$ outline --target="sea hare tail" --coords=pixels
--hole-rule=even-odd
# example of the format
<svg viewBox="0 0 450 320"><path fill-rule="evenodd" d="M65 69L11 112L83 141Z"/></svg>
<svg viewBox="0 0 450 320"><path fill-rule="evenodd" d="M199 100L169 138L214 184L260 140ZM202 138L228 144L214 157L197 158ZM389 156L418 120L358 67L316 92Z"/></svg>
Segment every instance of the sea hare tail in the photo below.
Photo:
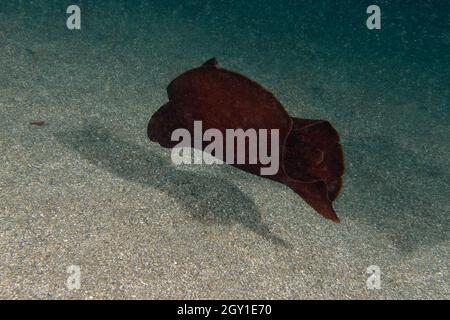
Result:
<svg viewBox="0 0 450 320"><path fill-rule="evenodd" d="M320 214L324 217L333 221L340 224L340 220L333 208L331 200L328 197L328 191L325 182L321 181L316 182L312 183L304 183L296 181L291 181L287 183L289 187L302 197L306 202Z"/></svg>

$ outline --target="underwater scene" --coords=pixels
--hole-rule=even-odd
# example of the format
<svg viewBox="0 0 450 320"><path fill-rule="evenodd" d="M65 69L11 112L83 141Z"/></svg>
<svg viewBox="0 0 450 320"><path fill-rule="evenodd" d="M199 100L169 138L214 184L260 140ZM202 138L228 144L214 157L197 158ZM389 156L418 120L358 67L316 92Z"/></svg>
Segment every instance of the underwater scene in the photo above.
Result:
<svg viewBox="0 0 450 320"><path fill-rule="evenodd" d="M399 0L283 0L279 1L209 0L122 1L105 0L3 0L0 4L0 299L448 299L450 284L449 271L450 53L450 2L446 0L403 1Z"/></svg>

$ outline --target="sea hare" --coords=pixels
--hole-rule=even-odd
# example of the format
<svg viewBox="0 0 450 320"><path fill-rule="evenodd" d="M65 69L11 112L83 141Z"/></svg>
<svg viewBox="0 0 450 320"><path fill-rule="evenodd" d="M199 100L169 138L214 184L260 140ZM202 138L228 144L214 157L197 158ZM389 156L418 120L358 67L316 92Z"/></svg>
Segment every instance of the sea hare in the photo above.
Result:
<svg viewBox="0 0 450 320"><path fill-rule="evenodd" d="M199 67L185 72L172 81L167 88L169 101L161 107L150 119L147 130L150 140L159 143L162 147L173 148L179 141L172 141L171 136L174 129L183 128L193 134L194 121L202 121L203 130L214 128L220 130L224 136L227 129L265 129L269 130L278 129L279 137L279 170L273 175L261 175L262 163L231 164L243 170L285 184L298 194L313 208L324 217L335 222L341 222L332 206L342 187L342 177L344 170L343 153L338 134L329 122L322 120L314 120L291 117L276 98L262 86L240 74L221 68L215 58L211 59ZM200 148L205 149L206 143L201 143ZM221 155L225 160L226 152Z"/></svg>

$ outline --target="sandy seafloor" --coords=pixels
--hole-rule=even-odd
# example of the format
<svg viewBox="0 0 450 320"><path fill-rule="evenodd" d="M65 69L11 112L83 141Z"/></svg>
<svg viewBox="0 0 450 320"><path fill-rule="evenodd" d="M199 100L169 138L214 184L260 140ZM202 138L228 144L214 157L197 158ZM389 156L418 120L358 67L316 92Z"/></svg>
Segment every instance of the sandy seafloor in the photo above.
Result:
<svg viewBox="0 0 450 320"><path fill-rule="evenodd" d="M382 30L370 31L365 27L366 1L279 1L184 1L138 2L82 1L82 30L70 32L65 26L66 6L77 1L1 1L0 14L0 298L98 299L109 298L176 298L367 299L448 298L449 230L449 191L448 184L450 105L450 6L447 1L412 1L377 1L382 10ZM344 190L334 205L343 223L335 224L322 218L298 196L283 185L242 172L230 166L173 166L169 152L146 138L146 126L151 114L167 100L165 86L181 72L197 66L213 56L226 68L243 73L271 90L293 117L328 119L340 132L346 160ZM381 268L381 290L366 289L366 269L372 264ZM66 288L67 266L78 265L81 269L81 286L78 291ZM45 127L28 125L32 120L45 120Z"/></svg>

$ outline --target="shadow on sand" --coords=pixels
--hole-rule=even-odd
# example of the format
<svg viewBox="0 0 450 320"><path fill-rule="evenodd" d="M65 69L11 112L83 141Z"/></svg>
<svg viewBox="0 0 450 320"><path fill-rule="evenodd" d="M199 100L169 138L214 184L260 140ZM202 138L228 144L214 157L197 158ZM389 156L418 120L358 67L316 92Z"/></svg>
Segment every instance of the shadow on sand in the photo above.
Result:
<svg viewBox="0 0 450 320"><path fill-rule="evenodd" d="M268 227L264 223L259 212L252 199L239 190L233 183L216 175L194 173L177 169L172 163L169 156L163 157L152 150L150 142L148 148L119 139L108 129L92 122L79 129L60 132L55 135L58 141L74 150L90 162L107 170L117 176L130 181L159 189L178 201L193 218L205 224L212 224L230 225L238 223L276 245L288 248L292 247L282 239L271 233Z"/></svg>
<svg viewBox="0 0 450 320"><path fill-rule="evenodd" d="M375 226L377 230L389 239L395 247L405 254L412 252L419 246L432 246L447 240L448 216L445 212L447 193L444 168L425 157L421 157L402 146L393 139L381 136L370 136L347 141L344 145L347 158L347 170L346 174L347 188L343 194L341 209L347 213L348 219L361 220Z"/></svg>

